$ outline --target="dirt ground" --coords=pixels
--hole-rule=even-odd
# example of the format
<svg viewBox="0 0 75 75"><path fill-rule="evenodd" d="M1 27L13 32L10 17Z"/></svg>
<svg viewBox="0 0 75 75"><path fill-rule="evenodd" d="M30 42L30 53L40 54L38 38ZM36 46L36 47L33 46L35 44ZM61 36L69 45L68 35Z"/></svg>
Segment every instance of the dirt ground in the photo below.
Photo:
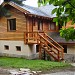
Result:
<svg viewBox="0 0 75 75"><path fill-rule="evenodd" d="M64 70L64 72L69 71L75 71L75 67L71 67L67 68L57 69L53 69L48 71L44 71L43 74L46 74L47 72L47 74L59 72L63 72ZM0 66L0 75L10 75L9 72L10 69L8 68L1 68Z"/></svg>
<svg viewBox="0 0 75 75"><path fill-rule="evenodd" d="M8 69L0 68L0 75L9 75Z"/></svg>

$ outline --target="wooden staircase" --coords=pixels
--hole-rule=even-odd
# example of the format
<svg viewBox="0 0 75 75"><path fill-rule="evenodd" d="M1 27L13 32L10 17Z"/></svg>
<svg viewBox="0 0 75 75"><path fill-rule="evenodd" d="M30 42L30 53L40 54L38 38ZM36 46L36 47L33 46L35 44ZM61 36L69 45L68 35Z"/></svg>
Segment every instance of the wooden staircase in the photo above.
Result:
<svg viewBox="0 0 75 75"><path fill-rule="evenodd" d="M63 52L64 48L55 41L49 36L45 33L43 32L25 32L25 44L38 44L39 46L39 56L40 60L42 57L42 53L43 51L47 53L45 54L47 54L51 57L56 61L60 61L63 60L63 54L64 54Z"/></svg>

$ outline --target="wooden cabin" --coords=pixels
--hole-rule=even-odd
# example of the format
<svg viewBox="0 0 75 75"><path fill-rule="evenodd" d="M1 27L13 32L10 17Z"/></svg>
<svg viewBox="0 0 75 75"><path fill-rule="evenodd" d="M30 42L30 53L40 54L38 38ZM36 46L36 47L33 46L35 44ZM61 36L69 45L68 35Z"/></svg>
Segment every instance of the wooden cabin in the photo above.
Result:
<svg viewBox="0 0 75 75"><path fill-rule="evenodd" d="M0 20L0 55L3 56L17 57L21 57L29 59L33 59L38 58L39 55L39 59L40 57L41 59L44 54L44 59L46 58L47 54L54 59L54 60L59 61L62 59L63 59L63 47L60 45L49 36L47 35L47 31L48 33L53 32L58 32L58 27L53 21L52 23L52 18L51 18L45 13L39 9L37 8L32 7L25 5L19 5L13 2L9 2L7 3L3 3L4 7L8 10L10 11L6 14L6 16L5 17L1 17Z"/></svg>

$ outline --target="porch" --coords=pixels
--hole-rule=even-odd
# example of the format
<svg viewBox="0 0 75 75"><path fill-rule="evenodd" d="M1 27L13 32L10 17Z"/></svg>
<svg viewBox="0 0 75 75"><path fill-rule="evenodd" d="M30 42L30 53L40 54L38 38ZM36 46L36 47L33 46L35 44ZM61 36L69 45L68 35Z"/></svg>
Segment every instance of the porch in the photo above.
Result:
<svg viewBox="0 0 75 75"><path fill-rule="evenodd" d="M25 32L24 35L24 43L27 44L38 44L39 46L39 56L40 60L42 57L42 53L45 52L55 60L58 61L60 61L64 59L64 48L55 41L49 36L45 33L43 32Z"/></svg>

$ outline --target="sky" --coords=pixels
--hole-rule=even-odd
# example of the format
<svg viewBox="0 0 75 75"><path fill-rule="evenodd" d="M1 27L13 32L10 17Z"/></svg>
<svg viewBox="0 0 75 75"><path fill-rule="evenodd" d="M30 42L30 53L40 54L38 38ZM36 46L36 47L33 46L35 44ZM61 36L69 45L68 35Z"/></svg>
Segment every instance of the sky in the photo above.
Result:
<svg viewBox="0 0 75 75"><path fill-rule="evenodd" d="M37 1L39 0L27 0L23 2L24 4L29 5L34 7L38 7ZM3 1L5 0L0 0L0 5Z"/></svg>
<svg viewBox="0 0 75 75"><path fill-rule="evenodd" d="M38 7L38 3L37 5L38 0L28 0L24 2L27 6L28 5L35 7Z"/></svg>
<svg viewBox="0 0 75 75"><path fill-rule="evenodd" d="M0 6L1 4L3 1L4 0L0 0Z"/></svg>

